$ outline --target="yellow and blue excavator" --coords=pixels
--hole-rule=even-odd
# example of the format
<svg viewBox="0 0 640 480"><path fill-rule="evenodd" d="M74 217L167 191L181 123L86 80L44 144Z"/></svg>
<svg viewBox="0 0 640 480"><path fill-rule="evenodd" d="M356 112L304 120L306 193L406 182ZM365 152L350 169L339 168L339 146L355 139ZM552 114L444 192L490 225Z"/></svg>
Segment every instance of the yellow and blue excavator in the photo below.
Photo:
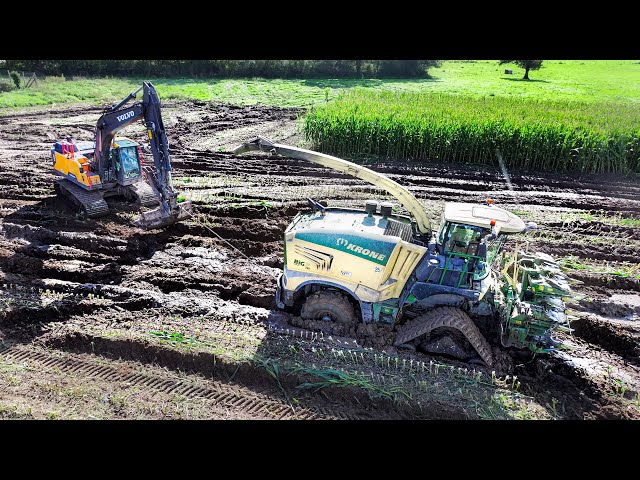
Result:
<svg viewBox="0 0 640 480"><path fill-rule="evenodd" d="M93 218L108 215L109 209L105 197L121 196L143 207L158 207L152 210L144 212L134 221L135 225L147 229L165 227L191 216L191 202L178 202L178 196L173 187L167 137L162 120L160 100L153 85L145 80L144 84L117 104L106 110L97 122L94 142L76 142L70 137L65 141L56 142L51 150L51 154L54 170L63 177L56 180L54 186L57 193L73 205L77 211L86 217ZM140 145L126 137L115 137L118 131L141 118L145 123L153 157L153 167L145 166ZM126 106L140 91L143 90L143 101Z"/></svg>

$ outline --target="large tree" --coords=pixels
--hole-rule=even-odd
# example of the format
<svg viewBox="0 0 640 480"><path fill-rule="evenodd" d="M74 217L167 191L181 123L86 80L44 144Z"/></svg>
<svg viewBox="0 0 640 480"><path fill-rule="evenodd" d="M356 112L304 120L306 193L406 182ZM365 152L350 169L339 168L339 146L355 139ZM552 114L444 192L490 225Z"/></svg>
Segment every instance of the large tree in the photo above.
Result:
<svg viewBox="0 0 640 480"><path fill-rule="evenodd" d="M507 63L514 63L520 67L525 69L525 73L523 79L524 80L529 80L529 70L539 70L542 65L543 60L500 60L499 64L501 65Z"/></svg>

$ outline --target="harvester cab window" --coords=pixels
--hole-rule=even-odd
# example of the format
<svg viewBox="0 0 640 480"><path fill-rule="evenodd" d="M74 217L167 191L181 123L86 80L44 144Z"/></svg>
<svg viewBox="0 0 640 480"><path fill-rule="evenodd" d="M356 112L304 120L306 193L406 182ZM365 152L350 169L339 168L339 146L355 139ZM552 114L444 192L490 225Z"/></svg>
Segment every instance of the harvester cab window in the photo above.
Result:
<svg viewBox="0 0 640 480"><path fill-rule="evenodd" d="M469 226L451 223L445 235L444 242L446 252L457 253L468 255L475 255L479 244L481 235L481 229Z"/></svg>
<svg viewBox="0 0 640 480"><path fill-rule="evenodd" d="M137 149L134 145L130 147L124 147L120 148L120 162L124 172L124 178L129 178L136 177L140 175L140 166Z"/></svg>

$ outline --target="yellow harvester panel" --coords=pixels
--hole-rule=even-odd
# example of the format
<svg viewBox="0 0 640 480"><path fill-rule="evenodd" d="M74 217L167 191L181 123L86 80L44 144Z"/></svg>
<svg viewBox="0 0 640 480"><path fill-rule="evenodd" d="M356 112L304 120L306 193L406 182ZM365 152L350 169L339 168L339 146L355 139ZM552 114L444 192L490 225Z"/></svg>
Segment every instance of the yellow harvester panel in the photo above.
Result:
<svg viewBox="0 0 640 480"><path fill-rule="evenodd" d="M298 225L285 234L287 281L286 290L294 290L301 284L310 280L331 282L342 286L356 293L361 300L369 302L378 302L399 296L409 277L425 253L427 248L404 241L397 236L383 234L386 220L374 219L367 224L361 226L364 215L347 213L335 214L330 213L326 216L334 215L336 222L329 218L317 217L303 225ZM351 228L345 228L347 222Z"/></svg>

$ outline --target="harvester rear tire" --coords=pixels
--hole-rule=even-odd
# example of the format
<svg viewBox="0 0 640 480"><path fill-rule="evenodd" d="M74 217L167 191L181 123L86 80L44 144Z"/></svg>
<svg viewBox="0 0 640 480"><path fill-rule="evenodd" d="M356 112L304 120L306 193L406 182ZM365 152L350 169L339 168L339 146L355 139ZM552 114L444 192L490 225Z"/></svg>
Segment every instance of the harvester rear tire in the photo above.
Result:
<svg viewBox="0 0 640 480"><path fill-rule="evenodd" d="M301 310L301 318L309 320L322 320L330 317L332 321L342 324L351 324L356 322L356 318L354 308L350 301L343 295L334 291L323 291L314 293L307 298Z"/></svg>

